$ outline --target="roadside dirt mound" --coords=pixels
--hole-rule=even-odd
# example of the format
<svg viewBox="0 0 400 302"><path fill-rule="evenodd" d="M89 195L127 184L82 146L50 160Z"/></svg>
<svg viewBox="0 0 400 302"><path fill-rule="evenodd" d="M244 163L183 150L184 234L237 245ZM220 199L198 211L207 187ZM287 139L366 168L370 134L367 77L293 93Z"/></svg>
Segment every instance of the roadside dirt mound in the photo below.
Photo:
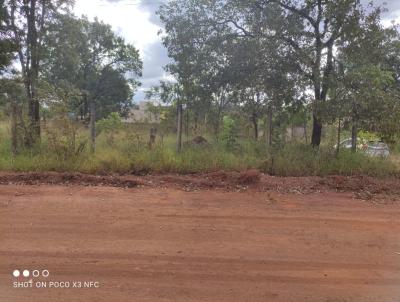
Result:
<svg viewBox="0 0 400 302"><path fill-rule="evenodd" d="M247 170L249 171L237 172L233 172L219 171L201 174L181 175L149 176L156 180L158 179L165 184L167 183L171 185L184 185L186 189L222 189L233 190L239 188L243 188L243 186L255 188L259 182L262 174L257 170Z"/></svg>
<svg viewBox="0 0 400 302"><path fill-rule="evenodd" d="M33 173L0 173L0 184L25 184L29 185L52 184L70 185L101 186L123 187L130 188L138 186L154 187L177 188L187 191L217 189L228 191L241 191L245 190L262 191L272 191L284 193L288 193L305 194L317 192L348 192L359 193L363 199L363 195L367 199L373 195L395 195L400 196L400 179L396 178L387 178L381 179L364 176L350 176L306 177L280 177L265 175L256 170L250 170L242 172L233 172L219 171L208 173L185 175L174 174L137 176L131 175L117 175L103 176L89 175L78 173L65 173L47 172L41 173L37 172Z"/></svg>
<svg viewBox="0 0 400 302"><path fill-rule="evenodd" d="M247 171L240 173L237 179L238 184L247 185L255 184L259 182L261 178L261 173L257 170L250 170L248 171Z"/></svg>
<svg viewBox="0 0 400 302"><path fill-rule="evenodd" d="M282 193L305 194L324 192L353 192L355 198L366 200L377 198L381 198L385 199L387 197L399 199L400 195L400 179L396 178L388 178L380 179L364 176L339 176L317 177L279 177L262 174L256 170L251 170L243 172L231 172L219 171L211 173L187 175L174 175L154 176L144 177L150 179L153 185L158 183L164 187L171 187L182 188L186 191L217 189L228 191L246 191L248 190L262 192L270 191Z"/></svg>
<svg viewBox="0 0 400 302"><path fill-rule="evenodd" d="M328 186L329 188L338 190L339 191L362 191L369 192L373 194L389 193L393 193L400 194L400 179L378 179L370 177L362 176L345 177L341 176L332 176L321 179L319 182L322 185Z"/></svg>
<svg viewBox="0 0 400 302"><path fill-rule="evenodd" d="M123 187L128 187L130 188L135 187L140 184L136 179L128 179L118 176L103 176L89 175L78 173L74 173L38 172L34 172L32 173L14 173L0 174L0 184L25 184L29 185L52 184L77 185L88 186L100 186Z"/></svg>

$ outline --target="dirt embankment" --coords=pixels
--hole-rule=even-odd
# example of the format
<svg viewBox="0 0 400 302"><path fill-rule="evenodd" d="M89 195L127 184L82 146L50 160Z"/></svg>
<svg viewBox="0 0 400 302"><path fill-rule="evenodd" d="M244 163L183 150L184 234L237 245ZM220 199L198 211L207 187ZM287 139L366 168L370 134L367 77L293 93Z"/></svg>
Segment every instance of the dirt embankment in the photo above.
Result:
<svg viewBox="0 0 400 302"><path fill-rule="evenodd" d="M141 186L150 187L166 187L182 189L186 191L217 189L228 191L243 191L247 190L264 192L269 191L284 193L298 193L305 194L319 192L353 192L358 198L369 199L377 195L400 196L400 178L385 178L381 179L365 176L294 177L279 177L266 175L254 170L243 172L229 172L221 171L210 173L183 175L172 174L140 176L128 175L91 175L76 173L39 172L25 173L0 173L0 184L14 184L37 185L46 184L119 187L130 188Z"/></svg>

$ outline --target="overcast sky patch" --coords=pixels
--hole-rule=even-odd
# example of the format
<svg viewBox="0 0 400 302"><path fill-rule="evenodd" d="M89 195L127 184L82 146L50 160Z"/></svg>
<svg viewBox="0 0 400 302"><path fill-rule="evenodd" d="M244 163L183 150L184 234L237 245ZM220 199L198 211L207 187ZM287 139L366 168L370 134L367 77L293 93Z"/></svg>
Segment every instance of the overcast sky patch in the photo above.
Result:
<svg viewBox="0 0 400 302"><path fill-rule="evenodd" d="M135 101L140 101L144 99L145 91L151 87L158 84L160 80L164 80L169 78L163 67L170 62L166 49L162 44L158 32L162 29L162 25L158 17L155 13L160 5L168 0L77 0L74 11L77 16L86 15L92 20L96 17L106 23L110 24L117 33L125 38L127 42L132 44L139 49L144 64L143 69L142 85L134 97ZM400 0L383 0L374 2L377 4L381 4L385 2L388 11L384 15L383 24L388 27L393 19L400 25ZM364 3L369 3L369 0L363 0Z"/></svg>

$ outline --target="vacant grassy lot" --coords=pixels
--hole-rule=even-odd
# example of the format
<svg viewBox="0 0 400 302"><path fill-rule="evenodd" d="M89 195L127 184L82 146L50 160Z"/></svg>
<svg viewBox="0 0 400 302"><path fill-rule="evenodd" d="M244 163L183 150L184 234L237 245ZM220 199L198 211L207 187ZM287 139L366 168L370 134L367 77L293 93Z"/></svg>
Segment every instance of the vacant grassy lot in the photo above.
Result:
<svg viewBox="0 0 400 302"><path fill-rule="evenodd" d="M190 143L192 137L186 137L182 153L176 153L175 142L176 137L172 134L159 134L153 147L149 149L148 142L148 127L131 126L111 133L100 133L97 139L97 145L95 154L91 154L88 147L87 130L83 128L71 129L64 129L58 125L49 126L45 130L40 144L31 150L22 150L17 156L12 156L9 136L9 130L7 124L2 124L0 131L0 171L48 171L69 172L73 171L98 174L121 173L146 174L151 173L186 173L209 172L221 170L234 171L240 171L250 169L257 169L273 175L285 176L340 175L354 175L363 174L373 176L395 176L400 174L399 156L395 153L390 160L368 157L361 153L353 154L343 149L337 157L334 149L330 144L323 146L317 151L304 143L289 143L273 148L268 148L263 141L256 142L249 139L239 138L234 146L227 147L223 141L217 141L211 137L206 137L210 143L201 146Z"/></svg>

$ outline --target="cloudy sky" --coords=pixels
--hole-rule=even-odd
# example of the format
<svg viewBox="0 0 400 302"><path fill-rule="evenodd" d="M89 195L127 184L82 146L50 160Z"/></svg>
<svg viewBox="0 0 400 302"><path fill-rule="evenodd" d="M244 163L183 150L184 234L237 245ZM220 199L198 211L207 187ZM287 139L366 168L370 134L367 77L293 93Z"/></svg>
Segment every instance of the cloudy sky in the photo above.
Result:
<svg viewBox="0 0 400 302"><path fill-rule="evenodd" d="M162 29L162 25L155 13L160 4L169 0L76 0L75 11L75 15L86 15L91 19L96 17L111 25L115 31L140 50L141 56L144 63L143 77L141 78L142 86L135 96L135 101L143 100L145 91L152 86L157 84L160 80L168 78L168 75L164 72L163 68L169 61L167 53L161 42L158 32ZM385 15L384 23L389 25L392 19L400 24L400 0L380 0L374 2L378 4L386 3L388 11ZM369 0L362 0L368 4Z"/></svg>

